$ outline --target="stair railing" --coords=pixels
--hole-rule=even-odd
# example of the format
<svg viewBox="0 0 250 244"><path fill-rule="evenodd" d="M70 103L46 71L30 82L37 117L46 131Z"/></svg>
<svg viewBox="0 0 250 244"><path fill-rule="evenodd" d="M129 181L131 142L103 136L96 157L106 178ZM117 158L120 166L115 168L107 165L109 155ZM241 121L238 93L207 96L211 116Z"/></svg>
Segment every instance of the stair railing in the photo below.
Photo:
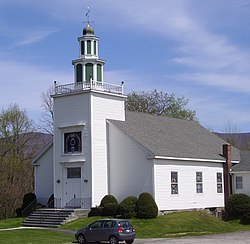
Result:
<svg viewBox="0 0 250 244"><path fill-rule="evenodd" d="M55 198L53 199L44 206L47 208L58 208L56 209L60 208L59 209L61 208L61 198ZM59 205L60 207L58 207Z"/></svg>
<svg viewBox="0 0 250 244"><path fill-rule="evenodd" d="M91 202L91 198L73 198L69 201L68 201L64 207L65 208L82 208L80 209L90 208Z"/></svg>

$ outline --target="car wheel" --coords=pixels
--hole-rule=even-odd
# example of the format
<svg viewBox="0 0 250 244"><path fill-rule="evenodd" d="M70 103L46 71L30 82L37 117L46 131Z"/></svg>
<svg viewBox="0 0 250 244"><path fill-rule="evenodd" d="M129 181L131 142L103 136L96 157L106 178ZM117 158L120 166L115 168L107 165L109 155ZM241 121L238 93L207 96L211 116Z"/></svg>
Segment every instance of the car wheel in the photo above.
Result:
<svg viewBox="0 0 250 244"><path fill-rule="evenodd" d="M80 244L84 244L85 243L85 239L84 235L80 234L80 236L79 234L77 239Z"/></svg>
<svg viewBox="0 0 250 244"><path fill-rule="evenodd" d="M126 244L131 244L135 241L133 240L126 240L126 242L125 240Z"/></svg>
<svg viewBox="0 0 250 244"><path fill-rule="evenodd" d="M115 236L111 236L109 240L110 244L118 244L118 240Z"/></svg>

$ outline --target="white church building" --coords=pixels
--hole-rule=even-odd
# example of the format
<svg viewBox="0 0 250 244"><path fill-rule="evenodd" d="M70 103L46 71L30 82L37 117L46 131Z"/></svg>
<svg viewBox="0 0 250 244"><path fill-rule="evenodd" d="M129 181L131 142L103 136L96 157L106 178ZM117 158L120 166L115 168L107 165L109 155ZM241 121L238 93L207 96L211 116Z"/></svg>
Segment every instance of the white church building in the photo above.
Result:
<svg viewBox="0 0 250 244"><path fill-rule="evenodd" d="M99 205L102 198L107 194L112 194L120 201L131 195L138 197L141 192L148 192L152 194L160 210L211 208L223 207L230 190L230 164L239 162L239 152L224 141L203 127L196 121L185 120L125 111L125 97L122 84L117 85L104 82L104 72L103 68L105 61L99 58L99 39L95 36L94 31L88 24L83 30L82 36L78 38L79 46L79 58L72 61L74 68L74 83L62 85L55 83L55 89L53 97L54 115L54 135L53 140L33 162L35 179L35 193L38 199L48 199L53 193L56 208L72 207L87 209Z"/></svg>

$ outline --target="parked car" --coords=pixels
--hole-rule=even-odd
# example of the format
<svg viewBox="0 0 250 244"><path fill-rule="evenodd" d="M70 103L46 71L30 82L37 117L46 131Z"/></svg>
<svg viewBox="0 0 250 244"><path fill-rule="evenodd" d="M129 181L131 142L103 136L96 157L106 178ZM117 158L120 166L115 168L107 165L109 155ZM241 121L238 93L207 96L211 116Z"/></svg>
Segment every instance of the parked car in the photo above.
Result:
<svg viewBox="0 0 250 244"><path fill-rule="evenodd" d="M78 242L82 244L84 243L93 242L109 241L110 243L111 244L118 244L120 240L121 241L125 241L126 243L127 244L131 244L134 242L135 236L136 235L133 226L130 221L122 219L101 219L103 220L98 220L79 230L75 233L75 237Z"/></svg>

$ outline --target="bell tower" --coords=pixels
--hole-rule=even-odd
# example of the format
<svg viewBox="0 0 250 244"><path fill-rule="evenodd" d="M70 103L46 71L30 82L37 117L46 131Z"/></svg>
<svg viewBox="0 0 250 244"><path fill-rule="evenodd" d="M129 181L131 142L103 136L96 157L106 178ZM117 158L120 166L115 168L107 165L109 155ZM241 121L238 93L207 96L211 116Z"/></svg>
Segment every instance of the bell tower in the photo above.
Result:
<svg viewBox="0 0 250 244"><path fill-rule="evenodd" d="M90 83L90 81L98 82L98 83L102 84L103 82L103 66L106 62L103 60L99 59L99 39L98 37L94 35L94 31L92 27L91 28L89 18L89 10L87 14L86 13L87 19L87 26L83 29L82 36L78 38L79 46L79 58L72 61L72 63L74 66L74 75L75 83L83 82L84 83Z"/></svg>
<svg viewBox="0 0 250 244"><path fill-rule="evenodd" d="M109 194L109 161L108 146L109 140L107 134L109 119L124 121L125 115L124 100L126 97L123 93L123 83L119 84L120 85L104 82L103 77L103 66L106 62L100 59L98 50L99 44L99 39L94 34L94 29L90 26L90 22L87 18L87 25L83 29L82 36L78 38L79 46L79 57L72 61L74 68L74 81L69 84L59 84L55 83L55 92L52 96L53 100L54 126L53 159L54 185L54 196L57 200L56 207L75 207L88 209L99 204L104 195ZM88 17L89 12L85 15Z"/></svg>

